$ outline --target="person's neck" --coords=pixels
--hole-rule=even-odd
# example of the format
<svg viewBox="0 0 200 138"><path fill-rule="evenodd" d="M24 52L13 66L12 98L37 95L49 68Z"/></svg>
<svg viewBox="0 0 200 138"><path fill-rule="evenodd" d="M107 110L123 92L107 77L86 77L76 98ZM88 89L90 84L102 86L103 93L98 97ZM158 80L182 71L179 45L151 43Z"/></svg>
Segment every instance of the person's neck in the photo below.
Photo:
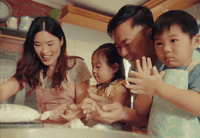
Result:
<svg viewBox="0 0 200 138"><path fill-rule="evenodd" d="M149 57L151 58L152 65L156 65L155 64L158 59L154 46L152 42L151 41L150 46L151 48Z"/></svg>
<svg viewBox="0 0 200 138"><path fill-rule="evenodd" d="M157 55L155 53L153 56L153 54L150 56L153 67L158 59Z"/></svg>

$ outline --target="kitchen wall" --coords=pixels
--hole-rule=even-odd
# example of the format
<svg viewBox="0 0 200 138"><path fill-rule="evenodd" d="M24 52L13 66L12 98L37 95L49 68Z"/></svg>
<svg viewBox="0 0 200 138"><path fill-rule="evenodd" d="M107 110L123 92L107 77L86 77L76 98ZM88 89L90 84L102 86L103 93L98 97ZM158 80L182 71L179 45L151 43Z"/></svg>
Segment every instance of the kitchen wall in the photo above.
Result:
<svg viewBox="0 0 200 138"><path fill-rule="evenodd" d="M193 16L197 21L198 25L200 25L200 2L191 7L184 10L185 11L191 14L192 16L193 14Z"/></svg>
<svg viewBox="0 0 200 138"><path fill-rule="evenodd" d="M31 16L29 17L38 16L44 16L49 14L49 13L53 8L36 2L34 2L30 0L4 0L7 1L9 3L12 8L13 11L12 16L19 18L22 16ZM0 23L0 26L2 26L6 27L6 24L4 23Z"/></svg>

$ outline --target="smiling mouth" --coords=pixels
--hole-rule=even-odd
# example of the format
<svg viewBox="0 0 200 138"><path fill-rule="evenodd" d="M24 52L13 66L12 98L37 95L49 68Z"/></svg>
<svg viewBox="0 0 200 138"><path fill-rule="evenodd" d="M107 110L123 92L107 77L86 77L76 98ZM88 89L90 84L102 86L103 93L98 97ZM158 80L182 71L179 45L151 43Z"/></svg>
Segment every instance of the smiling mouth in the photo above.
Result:
<svg viewBox="0 0 200 138"><path fill-rule="evenodd" d="M52 56L53 55L47 55L49 56L45 55L47 56L40 56L44 59L42 60L50 60Z"/></svg>

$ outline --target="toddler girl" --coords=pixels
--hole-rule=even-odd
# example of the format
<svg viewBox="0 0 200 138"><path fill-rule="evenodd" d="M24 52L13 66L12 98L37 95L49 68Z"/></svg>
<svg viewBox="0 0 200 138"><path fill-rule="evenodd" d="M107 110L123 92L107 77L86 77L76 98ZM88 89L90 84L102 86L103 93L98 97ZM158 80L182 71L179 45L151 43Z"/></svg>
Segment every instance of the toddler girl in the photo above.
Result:
<svg viewBox="0 0 200 138"><path fill-rule="evenodd" d="M93 76L97 82L97 85L93 85L89 87L88 91L91 93L95 93L97 95L102 96L107 98L111 101L114 102L118 102L124 105L127 100L128 94L129 94L126 88L125 87L126 81L124 80L125 78L125 71L123 62L123 58L119 55L117 50L114 44L108 43L107 43L100 46L93 52L92 57L92 72ZM120 123L118 122L111 125L106 125L104 126L108 129L122 129ZM94 120L89 120L87 125L91 126L95 125L97 122L101 122L101 120L97 120L93 121ZM98 105L97 102L96 105Z"/></svg>

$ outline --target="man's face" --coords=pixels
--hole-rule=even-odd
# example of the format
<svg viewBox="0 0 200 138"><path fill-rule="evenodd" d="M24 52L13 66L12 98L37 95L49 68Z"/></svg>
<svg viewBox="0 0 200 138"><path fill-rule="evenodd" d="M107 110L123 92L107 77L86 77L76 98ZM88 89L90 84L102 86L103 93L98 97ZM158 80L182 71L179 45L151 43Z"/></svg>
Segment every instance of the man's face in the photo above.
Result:
<svg viewBox="0 0 200 138"><path fill-rule="evenodd" d="M128 60L132 67L132 68L136 68L136 61L138 58L141 62L142 57L144 56L149 57L150 55L151 48L149 45L150 38L149 34L149 30L147 31L145 27L138 25L132 27L132 19L129 19L114 29L113 34L114 39L116 48L117 48L118 52L120 55L121 56L127 60Z"/></svg>

